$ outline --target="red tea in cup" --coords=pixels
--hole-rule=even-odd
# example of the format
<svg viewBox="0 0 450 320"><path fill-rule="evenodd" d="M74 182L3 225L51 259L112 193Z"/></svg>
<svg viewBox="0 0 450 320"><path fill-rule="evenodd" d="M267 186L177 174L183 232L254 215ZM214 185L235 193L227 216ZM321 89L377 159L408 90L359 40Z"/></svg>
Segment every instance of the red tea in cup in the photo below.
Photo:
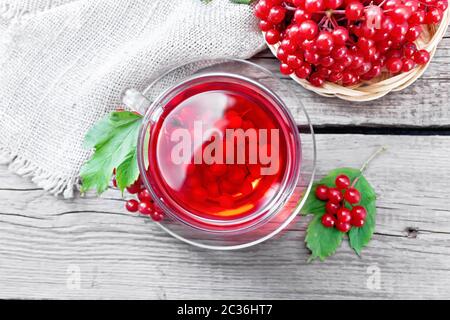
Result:
<svg viewBox="0 0 450 320"><path fill-rule="evenodd" d="M277 201L285 192L295 161L299 161L300 157L296 148L292 125L280 109L278 99L253 83L224 76L210 76L187 83L165 100L149 132L147 177L151 184L153 190L169 209L181 219L191 223L226 224L234 221L239 223L260 218L277 205Z"/></svg>

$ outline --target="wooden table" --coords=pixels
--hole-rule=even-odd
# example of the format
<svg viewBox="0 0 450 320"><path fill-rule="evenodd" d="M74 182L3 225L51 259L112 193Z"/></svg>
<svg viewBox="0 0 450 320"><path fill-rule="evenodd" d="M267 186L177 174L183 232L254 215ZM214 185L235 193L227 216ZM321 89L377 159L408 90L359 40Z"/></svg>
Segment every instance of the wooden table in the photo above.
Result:
<svg viewBox="0 0 450 320"><path fill-rule="evenodd" d="M281 236L249 249L233 252L216 252L198 249L175 240L147 219L130 215L123 210L123 203L117 191L110 190L100 198L91 197L69 201L55 198L25 179L9 173L5 166L0 166L0 298L82 298L215 299L382 298L450 298L450 31L443 41L428 71L412 86L399 93L393 93L374 102L354 103L320 97L305 90L286 77L282 77L304 102L317 131L318 161L318 175L322 177L328 170L341 166L360 166L366 157L383 144L390 149L372 164L366 175L379 195L376 234L361 258L357 257L346 243L326 262L307 263L308 252L304 245L305 229L309 219L304 217ZM254 57L253 61L279 74L276 60L266 51Z"/></svg>

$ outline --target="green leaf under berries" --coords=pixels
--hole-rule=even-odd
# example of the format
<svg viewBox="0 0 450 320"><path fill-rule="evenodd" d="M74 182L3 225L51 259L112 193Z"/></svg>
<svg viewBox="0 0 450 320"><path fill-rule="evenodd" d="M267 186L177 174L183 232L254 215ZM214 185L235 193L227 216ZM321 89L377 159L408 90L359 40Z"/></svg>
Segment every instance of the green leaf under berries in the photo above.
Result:
<svg viewBox="0 0 450 320"><path fill-rule="evenodd" d="M358 179L354 185L361 195L360 205L366 208L367 216L364 226L360 228L353 227L348 233L350 245L359 256L362 250L370 241L373 235L375 229L376 211L376 194L373 188L361 173L360 169L350 168L340 168L330 171L326 176L316 183L314 183L312 190L307 199L301 211L301 215L315 215L308 229L308 235L305 240L312 253L310 261L318 257L322 260L327 256L333 254L340 242L332 241L329 245L324 247L321 241L309 235L309 229L313 227L316 232L316 237L323 237L323 241L328 241L330 236L330 231L340 233L342 236L345 235L334 228L325 228L321 224L321 218L325 212L325 206L326 202L318 199L315 195L316 188L320 185L324 185L328 187L335 187L335 181L337 176L343 174L348 176L352 184ZM351 205L345 202L345 206L351 209ZM321 225L321 229L317 225L312 226L313 223ZM334 243L336 246L332 251Z"/></svg>
<svg viewBox="0 0 450 320"><path fill-rule="evenodd" d="M353 228L349 231L348 236L349 234L350 245L359 256L362 250L370 241L372 237L375 230L376 220L376 195L373 189L367 180L362 176L355 185L355 188L359 190L362 196L362 198L359 204L365 208L367 212L367 216L363 227L359 228Z"/></svg>
<svg viewBox="0 0 450 320"><path fill-rule="evenodd" d="M327 228L322 225L321 219L321 215L315 215L309 225L307 229L306 241L308 249L311 251L311 255L308 261L311 261L317 258L323 261L327 257L333 254L340 245L341 245L344 234L336 229L334 228Z"/></svg>
<svg viewBox="0 0 450 320"><path fill-rule="evenodd" d="M138 134L143 116L127 111L112 112L95 124L88 132L85 137L84 146L88 148L95 148L94 153L90 159L85 163L81 169L80 174L82 181L81 191L85 192L91 189L96 189L99 194L105 191L108 187L112 174L113 169L117 167L117 180L118 186L122 191L136 180L138 175L138 167L136 159L136 153Z"/></svg>

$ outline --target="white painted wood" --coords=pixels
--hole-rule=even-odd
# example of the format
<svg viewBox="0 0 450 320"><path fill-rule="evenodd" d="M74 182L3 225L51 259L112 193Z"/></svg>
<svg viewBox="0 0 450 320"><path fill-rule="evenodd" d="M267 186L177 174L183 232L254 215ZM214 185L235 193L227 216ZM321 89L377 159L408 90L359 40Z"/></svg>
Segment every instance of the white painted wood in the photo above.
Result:
<svg viewBox="0 0 450 320"><path fill-rule="evenodd" d="M225 299L262 298L450 298L450 214L449 205L450 137L434 136L423 137L405 136L318 135L318 173L323 176L329 169L341 166L359 166L379 145L387 145L390 149L371 164L366 176L378 192L378 223L374 239L359 259L346 244L331 258L324 263L306 264L308 253L303 243L307 219L302 218L281 236L253 248L235 252L215 252L198 249L179 242L166 234L148 219L125 213L119 193L111 189L101 198L90 197L68 201L55 198L36 188L28 180L9 174L4 166L0 166L0 298L148 298L152 299L199 298ZM368 267L380 268L381 289L373 291L367 288ZM69 277L68 270L81 269L81 289L66 286Z"/></svg>
<svg viewBox="0 0 450 320"><path fill-rule="evenodd" d="M418 81L403 91L392 93L375 101L363 103L352 103L334 98L325 98L306 90L286 76L282 76L278 71L279 63L268 50L250 60L274 72L285 81L288 86L302 101L309 114L314 125L318 126L335 125L382 126L396 126L400 125L411 127L450 127L450 29L446 38L443 39L429 68ZM291 110L298 119L300 114L298 110Z"/></svg>

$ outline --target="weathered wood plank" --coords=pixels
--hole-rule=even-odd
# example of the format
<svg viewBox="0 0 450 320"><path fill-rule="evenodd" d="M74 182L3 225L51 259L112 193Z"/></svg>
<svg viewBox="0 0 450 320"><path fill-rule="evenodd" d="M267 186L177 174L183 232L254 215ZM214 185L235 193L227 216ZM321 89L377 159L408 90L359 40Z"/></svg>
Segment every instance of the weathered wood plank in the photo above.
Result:
<svg viewBox="0 0 450 320"><path fill-rule="evenodd" d="M56 199L26 181L7 172L4 166L0 166L0 298L211 298L215 299L266 298L450 298L450 212L448 204L448 191L450 184L445 177L450 169L450 137L428 136L429 137L342 135L318 135L318 171L321 176L328 170L340 166L358 166L380 145L388 145L389 151L372 164L366 175L379 193L377 233L361 259L357 258L346 244L325 263L306 264L307 252L303 243L307 219L301 219L276 239L246 250L233 252L217 252L202 250L186 245L170 237L147 219L125 213L118 193L111 189L101 198L90 197L68 201ZM378 290L367 289L368 267L380 268L382 287ZM66 286L69 268L81 269L81 289L71 289Z"/></svg>
<svg viewBox="0 0 450 320"><path fill-rule="evenodd" d="M278 63L268 50L254 57L252 61L276 73L296 94L302 101L311 117L313 123L318 126L335 125L393 126L430 127L450 127L450 29L443 40L429 68L421 78L411 86L400 92L395 92L375 101L362 103L352 103L335 98L325 98L306 90L289 78L278 73ZM299 115L298 110L293 110L293 114Z"/></svg>

